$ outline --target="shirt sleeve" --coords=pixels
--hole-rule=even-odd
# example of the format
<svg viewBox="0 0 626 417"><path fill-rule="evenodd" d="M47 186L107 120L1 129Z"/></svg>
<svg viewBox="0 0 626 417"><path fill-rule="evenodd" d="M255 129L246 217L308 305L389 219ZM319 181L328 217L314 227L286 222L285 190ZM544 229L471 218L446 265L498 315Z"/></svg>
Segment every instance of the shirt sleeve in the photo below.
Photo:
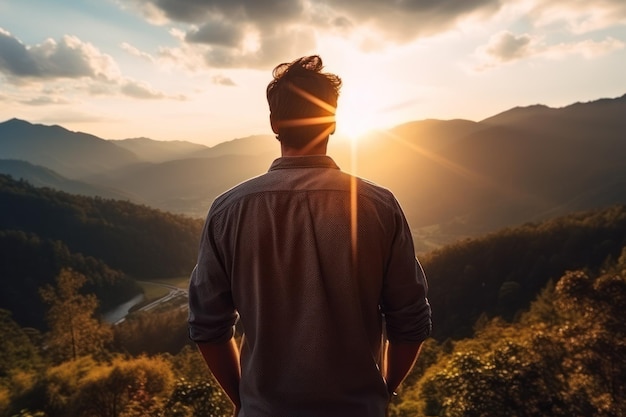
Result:
<svg viewBox="0 0 626 417"><path fill-rule="evenodd" d="M412 238L408 224L396 200L395 231L383 284L383 290L381 306L385 318L387 337L391 343L412 343L424 341L430 334L432 329L431 308L427 297L428 285L424 271L416 257Z"/></svg>
<svg viewBox="0 0 626 417"><path fill-rule="evenodd" d="M219 343L229 340L234 334L234 326L238 316L232 299L231 284L227 270L221 257L212 221L210 212L203 229L197 263L191 274L189 286L189 314L188 319L190 339L196 342Z"/></svg>

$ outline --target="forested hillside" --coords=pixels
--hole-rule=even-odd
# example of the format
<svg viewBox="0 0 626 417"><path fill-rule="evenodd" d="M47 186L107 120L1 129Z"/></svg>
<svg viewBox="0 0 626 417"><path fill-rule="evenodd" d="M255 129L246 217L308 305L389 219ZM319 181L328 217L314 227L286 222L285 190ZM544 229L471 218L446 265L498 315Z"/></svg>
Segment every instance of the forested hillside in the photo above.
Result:
<svg viewBox="0 0 626 417"><path fill-rule="evenodd" d="M399 395L392 403L390 417L438 416L455 417L480 416L524 416L533 417L556 416L562 417L581 416L621 417L626 415L626 363L626 323L623 319L623 313L626 308L626 247L617 259L608 262L600 270L593 272L582 269L565 273L542 291L528 310L511 324L499 318L489 320L484 317L475 327L476 331L471 338L440 344L431 339L424 346L418 366L405 382Z"/></svg>
<svg viewBox="0 0 626 417"><path fill-rule="evenodd" d="M14 230L0 230L0 273L2 289L0 293L0 308L11 311L15 320L23 326L41 329L45 327L44 318L45 306L39 294L39 289L48 284L52 284L62 268L71 268L89 278L83 289L86 293L95 293L99 300L99 311L103 312L139 293L141 289L129 276L118 270L113 269L100 260L80 253L71 252L63 242L39 237L35 234Z"/></svg>
<svg viewBox="0 0 626 417"><path fill-rule="evenodd" d="M44 188L36 188L23 181L16 181L7 176L0 175L0 230L19 230L37 235L43 238L62 241L71 252L76 252L102 260L111 267L122 271L136 278L155 278L179 276L188 274L195 263L202 221L169 213L124 201L77 196Z"/></svg>
<svg viewBox="0 0 626 417"><path fill-rule="evenodd" d="M606 209L576 213L544 222L506 229L475 239L469 239L445 246L422 257L422 262L430 283L429 296L434 310L434 337L440 340L448 338L458 339L472 335L474 323L485 313L488 317L500 316L510 320L522 309L527 309L530 303L549 282L556 280L569 270L584 269L597 272L607 261L616 259L626 244L626 206L615 206Z"/></svg>
<svg viewBox="0 0 626 417"><path fill-rule="evenodd" d="M10 310L15 320L23 326L44 328L44 304L38 292L44 285L51 284L62 268L70 268L86 276L88 281L81 291L95 294L99 301L99 312L104 312L141 292L135 279L154 279L187 276L195 263L202 221L168 213L124 201L78 196L45 188L36 188L23 181L17 181L0 174L0 273L3 289L0 293L0 309Z"/></svg>

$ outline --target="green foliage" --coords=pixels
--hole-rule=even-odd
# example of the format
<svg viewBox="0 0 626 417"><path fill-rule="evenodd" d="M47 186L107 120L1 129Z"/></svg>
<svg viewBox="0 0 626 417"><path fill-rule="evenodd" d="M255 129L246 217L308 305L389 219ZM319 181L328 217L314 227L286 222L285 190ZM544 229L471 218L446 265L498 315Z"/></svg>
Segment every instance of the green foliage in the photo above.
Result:
<svg viewBox="0 0 626 417"><path fill-rule="evenodd" d="M50 416L79 417L101 417L144 416L161 407L172 388L174 380L170 363L159 357L140 357L131 359L115 358L109 363L99 363L88 357L83 357L75 361L70 361L49 369L46 375L47 381L47 392Z"/></svg>
<svg viewBox="0 0 626 417"><path fill-rule="evenodd" d="M21 403L22 398L35 387L38 381L38 375L44 364L37 349L26 330L19 327L17 323L13 321L9 312L5 310L0 310L0 354L0 416L6 415L15 404Z"/></svg>
<svg viewBox="0 0 626 417"><path fill-rule="evenodd" d="M132 355L166 353L177 354L183 347L191 344L188 334L187 321L187 311L179 309L160 312L140 312L131 314L121 323L114 327L114 348L119 351L128 353Z"/></svg>
<svg viewBox="0 0 626 417"><path fill-rule="evenodd" d="M0 356L0 382L9 376L12 370L18 369L25 372L37 369L42 363L39 353L28 335L11 317L11 313L5 310L0 310L0 352L3 352Z"/></svg>
<svg viewBox="0 0 626 417"><path fill-rule="evenodd" d="M626 262L618 265L618 271L612 271L594 278L580 271L567 273L558 283L556 289L556 304L569 318L560 329L562 336L567 342L567 357L563 364L570 376L570 387L577 412L584 412L589 409L594 409L593 415L617 417L626 414L626 363L626 324L622 317L626 307L626 277L623 272L626 268Z"/></svg>
<svg viewBox="0 0 626 417"><path fill-rule="evenodd" d="M178 378L175 388L164 410L164 417L230 417L233 412L233 406L212 375L198 350L187 345L180 353L171 358L172 363Z"/></svg>
<svg viewBox="0 0 626 417"><path fill-rule="evenodd" d="M20 230L38 235L43 238L62 241L73 252L78 252L102 260L112 267L139 278L164 278L188 274L194 265L202 223L201 219L192 219L123 201L73 195L45 188L36 188L23 181L16 181L5 175L0 175L0 199L3 203L0 207L0 230Z"/></svg>
<svg viewBox="0 0 626 417"><path fill-rule="evenodd" d="M535 352L541 340L517 341L504 340L491 346L489 351L479 351L459 349L449 358L444 367L425 381L425 391L430 393L428 406L425 411L431 414L449 416L476 416L509 415L513 413L519 416L557 415L562 401L559 397L560 390L553 390L554 386L560 384L559 374L552 374L552 369L544 367L544 363L537 358Z"/></svg>
<svg viewBox="0 0 626 417"><path fill-rule="evenodd" d="M102 355L105 351L105 346L112 340L112 331L109 325L99 322L94 316L98 303L95 295L81 295L78 290L85 284L86 279L82 274L64 268L57 277L57 286L53 287L48 285L40 290L41 296L45 303L49 304L50 308L46 316L51 331L46 336L46 345L49 356L57 363L71 359L76 360L79 356L94 355Z"/></svg>
<svg viewBox="0 0 626 417"><path fill-rule="evenodd" d="M124 273L112 269L102 262L94 258L71 252L62 242L41 238L33 234L20 231L0 231L0 277L2 277L3 290L0 294L0 307L11 311L16 322L23 326L33 327L43 329L45 305L38 296L39 287L52 284L62 268L70 268L87 276L88 280L83 288L85 292L96 294L101 302L101 307L105 310L126 300L140 292L140 287ZM25 299L30 301L24 304Z"/></svg>
<svg viewBox="0 0 626 417"><path fill-rule="evenodd" d="M607 209L573 214L538 224L530 224L508 229L480 238L457 242L420 258L430 282L429 298L433 307L433 336L440 341L449 338L458 339L471 336L474 324L483 313L489 317L500 316L510 320L514 319L517 313L524 310L548 282L562 276L565 271L586 268L590 270L599 270L607 258L616 259L626 244L626 206L615 206Z"/></svg>
<svg viewBox="0 0 626 417"><path fill-rule="evenodd" d="M451 353L441 355L434 365L429 367L422 378L408 389L401 403L394 405L392 416L426 415L433 416L481 416L504 415L527 416L556 416L589 415L611 417L623 416L626 412L626 362L626 323L620 318L626 306L626 249L615 266L594 275L581 271L566 272L555 286L549 285L517 323L509 324L499 319L492 320L479 328L474 338L455 342Z"/></svg>
<svg viewBox="0 0 626 417"><path fill-rule="evenodd" d="M224 395L220 389L207 381L203 381L191 382L181 378L176 384L173 392L164 410L164 417L220 417L232 414L232 407L225 404Z"/></svg>

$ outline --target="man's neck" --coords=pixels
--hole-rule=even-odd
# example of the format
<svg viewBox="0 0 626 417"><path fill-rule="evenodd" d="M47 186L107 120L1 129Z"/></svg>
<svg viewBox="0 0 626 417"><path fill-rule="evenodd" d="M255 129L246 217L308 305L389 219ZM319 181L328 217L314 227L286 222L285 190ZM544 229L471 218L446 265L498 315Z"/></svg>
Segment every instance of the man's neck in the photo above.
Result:
<svg viewBox="0 0 626 417"><path fill-rule="evenodd" d="M285 146L281 143L281 156L298 156L321 155L326 155L327 151L327 141L322 142L324 143L320 143L315 146L306 146L302 148L296 148Z"/></svg>

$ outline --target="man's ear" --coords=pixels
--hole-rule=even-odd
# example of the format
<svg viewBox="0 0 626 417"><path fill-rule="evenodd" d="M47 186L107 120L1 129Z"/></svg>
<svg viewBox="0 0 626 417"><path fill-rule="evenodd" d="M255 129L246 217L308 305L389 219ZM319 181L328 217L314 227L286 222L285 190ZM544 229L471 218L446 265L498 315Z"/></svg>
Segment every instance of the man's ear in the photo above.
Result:
<svg viewBox="0 0 626 417"><path fill-rule="evenodd" d="M272 114L270 112L270 123L272 130L275 134L278 134L278 123L274 118Z"/></svg>
<svg viewBox="0 0 626 417"><path fill-rule="evenodd" d="M329 134L331 135L335 133L336 127L336 122L334 122L333 121L331 130Z"/></svg>

